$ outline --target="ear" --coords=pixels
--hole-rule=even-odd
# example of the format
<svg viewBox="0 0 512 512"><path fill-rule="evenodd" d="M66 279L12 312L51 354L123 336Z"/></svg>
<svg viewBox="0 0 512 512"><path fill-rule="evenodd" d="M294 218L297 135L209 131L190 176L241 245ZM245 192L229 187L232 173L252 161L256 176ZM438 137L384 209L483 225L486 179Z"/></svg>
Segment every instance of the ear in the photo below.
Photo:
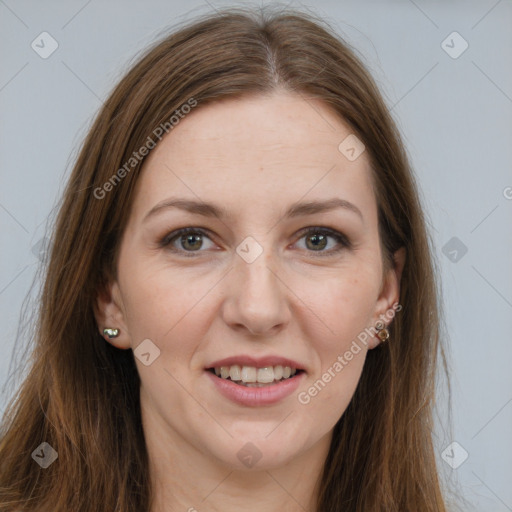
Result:
<svg viewBox="0 0 512 512"><path fill-rule="evenodd" d="M403 270L406 258L406 252L405 247L402 247L394 253L391 267L384 274L380 293L376 305L375 315L373 319L372 328L379 321L383 322L387 328L392 321L395 310L400 298L400 284ZM370 349L374 348L382 342L375 335L368 344Z"/></svg>
<svg viewBox="0 0 512 512"><path fill-rule="evenodd" d="M100 334L107 341L115 347L121 349L127 349L131 348L131 338L125 320L125 312L119 287L116 281L99 287L94 305L94 313ZM112 328L119 329L119 335L115 338L110 338L102 333L105 328Z"/></svg>

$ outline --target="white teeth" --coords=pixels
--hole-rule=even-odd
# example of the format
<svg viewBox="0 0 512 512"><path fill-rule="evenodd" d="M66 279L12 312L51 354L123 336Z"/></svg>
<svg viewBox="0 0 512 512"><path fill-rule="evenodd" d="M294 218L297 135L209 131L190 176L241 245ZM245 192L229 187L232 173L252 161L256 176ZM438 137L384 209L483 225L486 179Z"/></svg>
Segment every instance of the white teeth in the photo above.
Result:
<svg viewBox="0 0 512 512"><path fill-rule="evenodd" d="M297 369L286 366L284 367L280 365L259 368L248 366L233 365L231 366L223 366L214 368L215 375L224 379L229 379L235 382L246 385L250 387L261 387L260 384L264 385L289 378L293 376L297 373Z"/></svg>
<svg viewBox="0 0 512 512"><path fill-rule="evenodd" d="M241 375L241 367L238 365L234 365L230 367L229 375L230 379L234 381L238 381L242 380Z"/></svg>
<svg viewBox="0 0 512 512"><path fill-rule="evenodd" d="M241 372L241 380L246 383L253 383L257 381L257 369L254 367L243 366Z"/></svg>
<svg viewBox="0 0 512 512"><path fill-rule="evenodd" d="M259 368L257 371L257 382L262 383L270 383L274 381L274 371L273 367L266 367L264 368Z"/></svg>

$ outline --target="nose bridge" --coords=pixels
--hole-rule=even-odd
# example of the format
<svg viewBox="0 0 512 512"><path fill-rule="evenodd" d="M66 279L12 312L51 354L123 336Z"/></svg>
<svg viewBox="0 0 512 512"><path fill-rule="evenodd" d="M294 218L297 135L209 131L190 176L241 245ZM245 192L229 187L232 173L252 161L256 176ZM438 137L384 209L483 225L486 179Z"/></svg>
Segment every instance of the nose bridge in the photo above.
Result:
<svg viewBox="0 0 512 512"><path fill-rule="evenodd" d="M248 236L241 241L236 248L237 256L235 260L236 271L240 277L251 289L254 285L263 284L266 286L273 283L268 282L269 277L274 277L268 267L275 266L275 259L272 246L272 236L268 235L260 234L257 239L252 236Z"/></svg>
<svg viewBox="0 0 512 512"><path fill-rule="evenodd" d="M260 255L256 257L254 261L248 261L240 257L237 263L242 281L245 285L242 287L251 293L259 292L262 293L268 293L276 286L274 273L269 270L272 265L272 258L271 249L267 247Z"/></svg>
<svg viewBox="0 0 512 512"><path fill-rule="evenodd" d="M231 282L229 287L230 291L224 310L224 320L233 327L242 325L252 333L263 333L287 322L289 318L287 305L286 290L278 278L279 266L275 260L268 237L265 247L254 240L246 239L238 247L233 271L230 276Z"/></svg>
<svg viewBox="0 0 512 512"><path fill-rule="evenodd" d="M275 274L270 270L276 264L273 264L273 257L271 248L267 245L258 256L253 259L245 259L241 255L236 263L238 277L241 285L237 287L237 293L240 300L251 301L261 299L271 302L276 300L281 292ZM255 248L249 245L250 251L254 252Z"/></svg>

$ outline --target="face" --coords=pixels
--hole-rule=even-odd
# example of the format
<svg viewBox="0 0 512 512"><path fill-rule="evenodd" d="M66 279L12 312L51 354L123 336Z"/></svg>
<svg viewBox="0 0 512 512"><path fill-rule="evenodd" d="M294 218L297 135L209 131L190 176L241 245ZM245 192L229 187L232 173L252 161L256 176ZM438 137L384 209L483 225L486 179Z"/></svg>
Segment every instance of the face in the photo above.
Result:
<svg viewBox="0 0 512 512"><path fill-rule="evenodd" d="M366 354L380 341L371 335L364 344L359 337L398 301L400 267L384 271L378 233L377 208L366 151L352 162L337 147L352 131L320 101L284 93L225 101L196 108L162 140L146 159L120 248L117 279L103 298L98 299L98 325L119 327L121 335L112 342L119 348L135 350L145 422L169 440L179 438L181 443L231 468L250 467L242 454L261 456L257 468L273 468L287 463L327 439L350 402L363 369ZM276 379L287 375L287 365L293 375L277 384ZM274 382L257 386L254 380Z"/></svg>

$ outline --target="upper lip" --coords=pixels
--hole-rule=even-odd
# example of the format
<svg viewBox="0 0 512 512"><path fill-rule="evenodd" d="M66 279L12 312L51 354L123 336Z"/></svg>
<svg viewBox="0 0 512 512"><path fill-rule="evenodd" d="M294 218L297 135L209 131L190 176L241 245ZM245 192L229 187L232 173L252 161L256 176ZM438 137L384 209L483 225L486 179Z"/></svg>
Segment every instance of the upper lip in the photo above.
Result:
<svg viewBox="0 0 512 512"><path fill-rule="evenodd" d="M238 355L229 357L219 360L213 362L206 367L206 369L214 368L224 366L240 365L241 366L249 366L259 368L281 365L280 366L294 368L298 370L304 370L304 366L300 363L291 359L275 355L271 355L260 357L255 357L247 355Z"/></svg>

